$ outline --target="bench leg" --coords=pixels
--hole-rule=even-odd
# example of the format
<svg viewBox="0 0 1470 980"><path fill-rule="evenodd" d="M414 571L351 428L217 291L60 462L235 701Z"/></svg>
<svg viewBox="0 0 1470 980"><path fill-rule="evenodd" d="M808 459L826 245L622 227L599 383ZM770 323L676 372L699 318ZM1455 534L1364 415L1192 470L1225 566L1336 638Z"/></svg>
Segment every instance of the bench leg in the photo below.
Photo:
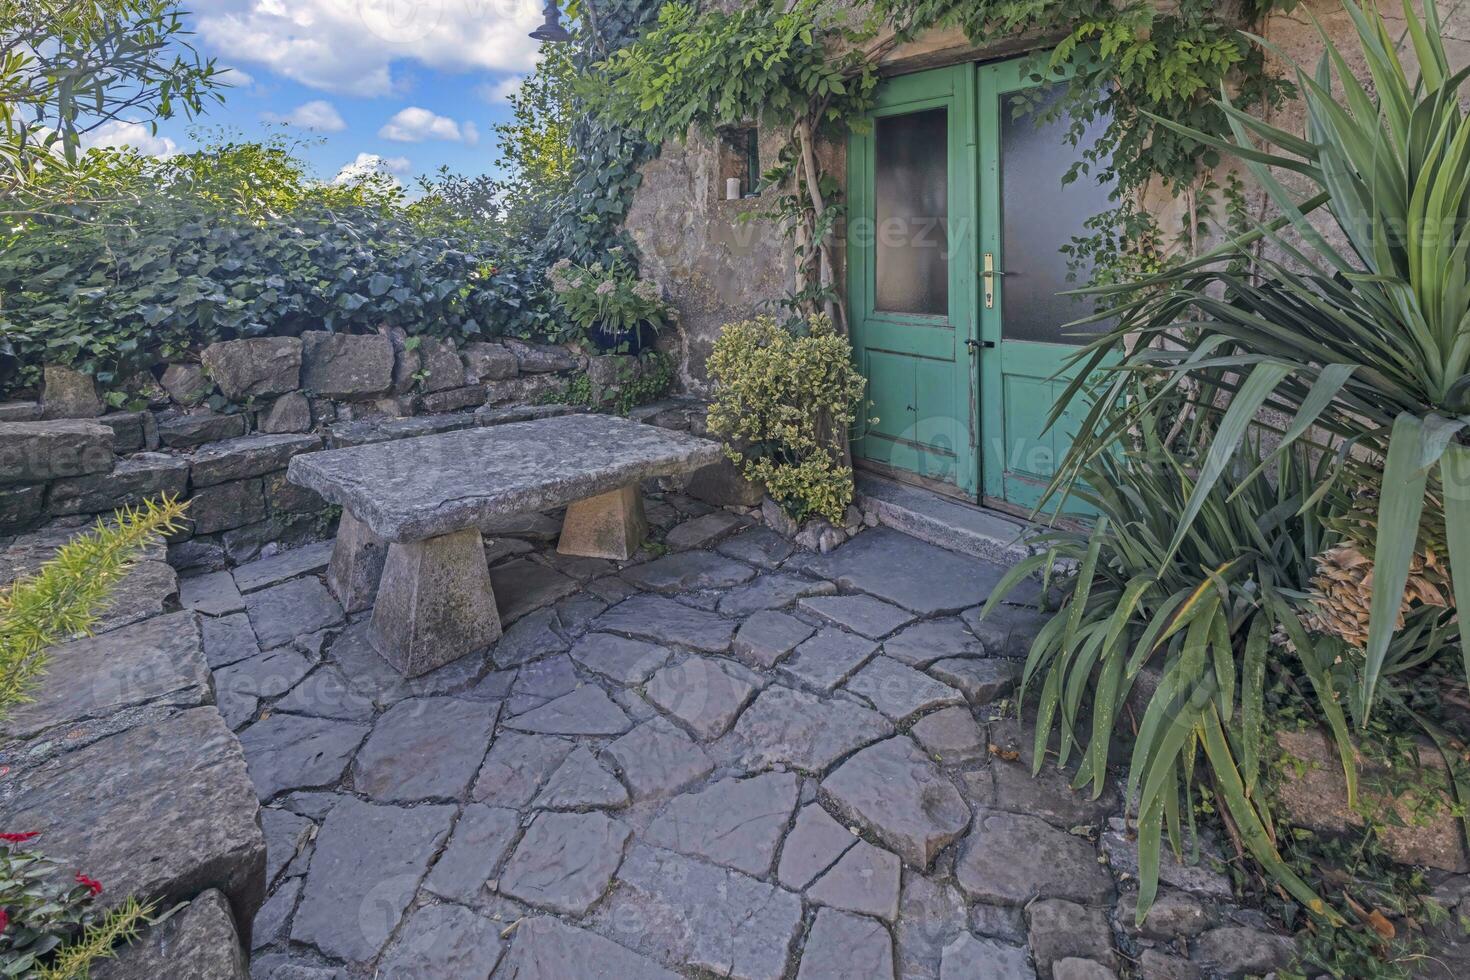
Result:
<svg viewBox="0 0 1470 980"><path fill-rule="evenodd" d="M378 588L389 544L372 532L366 525L345 510L342 514L327 575L327 584L348 613L361 612L372 607Z"/></svg>
<svg viewBox="0 0 1470 980"><path fill-rule="evenodd" d="M631 558L641 545L648 532L648 525L639 488L636 484L573 503L567 509L557 551L566 555L624 560Z"/></svg>
<svg viewBox="0 0 1470 980"><path fill-rule="evenodd" d="M467 655L487 650L501 635L501 625L495 602L480 532L474 528L416 542L397 542L390 544L372 616L370 635L375 649L407 678L421 675Z"/></svg>

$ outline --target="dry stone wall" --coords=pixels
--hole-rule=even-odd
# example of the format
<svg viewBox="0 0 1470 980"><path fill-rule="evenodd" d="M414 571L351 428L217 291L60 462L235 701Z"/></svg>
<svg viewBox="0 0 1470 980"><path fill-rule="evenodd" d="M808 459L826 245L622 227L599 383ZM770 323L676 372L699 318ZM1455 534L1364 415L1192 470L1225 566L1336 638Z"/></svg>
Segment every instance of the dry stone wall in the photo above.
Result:
<svg viewBox="0 0 1470 980"><path fill-rule="evenodd" d="M78 524L167 492L190 500L188 527L170 541L169 558L177 567L220 567L250 560L267 550L325 536L335 515L318 496L285 481L286 465L294 455L323 449L507 421L557 409L541 404L557 397L576 373L624 377L625 356L593 356L565 347L509 339L463 345L392 331L363 335L310 331L299 337L267 337L225 341L206 346L195 359L167 364L143 384L146 407L128 411L109 411L90 377L59 364L46 367L44 385L35 400L0 403L0 537L51 523Z"/></svg>

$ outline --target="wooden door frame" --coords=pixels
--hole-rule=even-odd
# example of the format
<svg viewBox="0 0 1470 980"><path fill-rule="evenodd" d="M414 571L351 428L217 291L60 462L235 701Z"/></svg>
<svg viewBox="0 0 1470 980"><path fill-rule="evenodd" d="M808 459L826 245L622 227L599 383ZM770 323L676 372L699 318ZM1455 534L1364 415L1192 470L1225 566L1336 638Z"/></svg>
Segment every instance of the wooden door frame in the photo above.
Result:
<svg viewBox="0 0 1470 980"><path fill-rule="evenodd" d="M964 393L965 405L955 406L968 436L955 448L958 489L970 499L978 499L980 488L978 375L966 341L977 339L979 298L975 243L977 170L976 165L976 63L968 62L885 80L868 120L942 107L948 109L949 133L947 150L949 231L949 323L952 328L955 391ZM875 126L864 132L852 131L848 141L847 299L856 367L868 377L862 325L869 320L932 331L936 317L875 311L876 289L875 247L861 238L874 216ZM924 339L922 334L914 335L916 346ZM865 434L860 428L853 436L860 440Z"/></svg>

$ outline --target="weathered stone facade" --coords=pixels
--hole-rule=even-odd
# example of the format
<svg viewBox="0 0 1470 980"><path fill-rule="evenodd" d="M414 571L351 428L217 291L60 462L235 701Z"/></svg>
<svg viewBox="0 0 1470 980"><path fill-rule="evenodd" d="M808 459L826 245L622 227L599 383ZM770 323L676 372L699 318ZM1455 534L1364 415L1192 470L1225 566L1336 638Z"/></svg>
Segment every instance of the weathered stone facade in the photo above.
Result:
<svg viewBox="0 0 1470 980"><path fill-rule="evenodd" d="M758 199L724 200L721 138L691 132L687 143L666 145L659 157L647 163L625 225L639 246L643 274L658 281L679 312L678 373L685 388L702 394L709 383L705 362L723 324L776 308L794 284L794 260L790 242L768 220L738 221L740 214L772 206L773 191ZM1310 18L1316 17L1361 77L1366 74L1356 53L1356 36L1347 13L1336 0L1310 0L1289 13L1273 13L1264 26L1264 36L1283 53L1313 71L1323 46ZM974 48L956 29L936 30L891 51L883 60L883 73L895 76L964 62L1012 57L1049 43L1047 38L1011 38L983 49ZM1470 8L1441 4L1446 46L1455 65L1470 65ZM1160 189L1146 202L1163 230L1179 228L1187 213L1188 200ZM823 148L823 165L840 183L846 179L846 143L834 142ZM1300 107L1290 104L1270 114L1271 123L1299 134L1303 124ZM1403 11L1397 0L1379 0L1393 36L1404 37ZM762 167L773 160L782 135L763 131L759 137ZM1265 194L1251 188L1247 201L1255 214L1265 214ZM1400 55L1412 66L1412 45L1401 43ZM1271 56L1276 71L1290 71L1279 56ZM838 281L845 281L839 246ZM1281 178L1290 188L1294 176L1282 173ZM1334 229L1327 229L1334 244L1341 244ZM839 225L835 236L840 244L844 235Z"/></svg>

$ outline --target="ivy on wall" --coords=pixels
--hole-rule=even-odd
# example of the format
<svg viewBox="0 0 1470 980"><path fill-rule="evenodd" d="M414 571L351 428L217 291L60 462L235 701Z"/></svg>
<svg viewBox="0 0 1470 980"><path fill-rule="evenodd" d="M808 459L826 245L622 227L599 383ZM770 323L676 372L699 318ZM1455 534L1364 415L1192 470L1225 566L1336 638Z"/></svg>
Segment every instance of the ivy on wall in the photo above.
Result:
<svg viewBox="0 0 1470 980"><path fill-rule="evenodd" d="M1226 86L1239 107L1277 104L1291 86L1268 73L1263 50L1247 33L1274 9L1289 9L1296 0L1246 0L1237 6L1190 0L1164 5L1105 0L857 0L859 16L819 0L753 0L728 11L671 1L639 37L598 64L597 117L614 120L653 144L685 136L691 127L705 131L757 120L789 136L765 184L783 188L772 213L794 238L800 285L790 304L806 314L822 308L842 327L844 318L832 270L832 232L842 214L839 184L818 167L817 139L841 137L870 107L880 61L895 46L935 28L960 28L977 48L1004 38L1035 37L1038 51L1030 66L1039 99L1048 99L1042 121L1066 115L1082 156L1068 179L1088 174L1115 187L1111 208L1087 222L1091 235L1066 247L1073 261L1104 283L1160 268L1174 251L1197 252L1221 192L1209 173L1219 161L1211 147L1160 123L1163 118L1214 136L1229 130L1214 100ZM1185 226L1161 230L1143 197L1154 186L1185 199ZM1082 147L1082 136L1098 120L1106 121L1100 141Z"/></svg>
<svg viewBox="0 0 1470 980"><path fill-rule="evenodd" d="M564 197L544 244L547 262L564 257L583 265L606 259L609 248L631 245L621 227L641 180L641 167L656 156L660 147L624 121L598 111L597 91L601 84L592 70L614 52L634 42L641 32L656 19L663 0L575 0L567 6L577 35L573 63L580 80L577 90L580 112L569 133L575 151L570 192Z"/></svg>

